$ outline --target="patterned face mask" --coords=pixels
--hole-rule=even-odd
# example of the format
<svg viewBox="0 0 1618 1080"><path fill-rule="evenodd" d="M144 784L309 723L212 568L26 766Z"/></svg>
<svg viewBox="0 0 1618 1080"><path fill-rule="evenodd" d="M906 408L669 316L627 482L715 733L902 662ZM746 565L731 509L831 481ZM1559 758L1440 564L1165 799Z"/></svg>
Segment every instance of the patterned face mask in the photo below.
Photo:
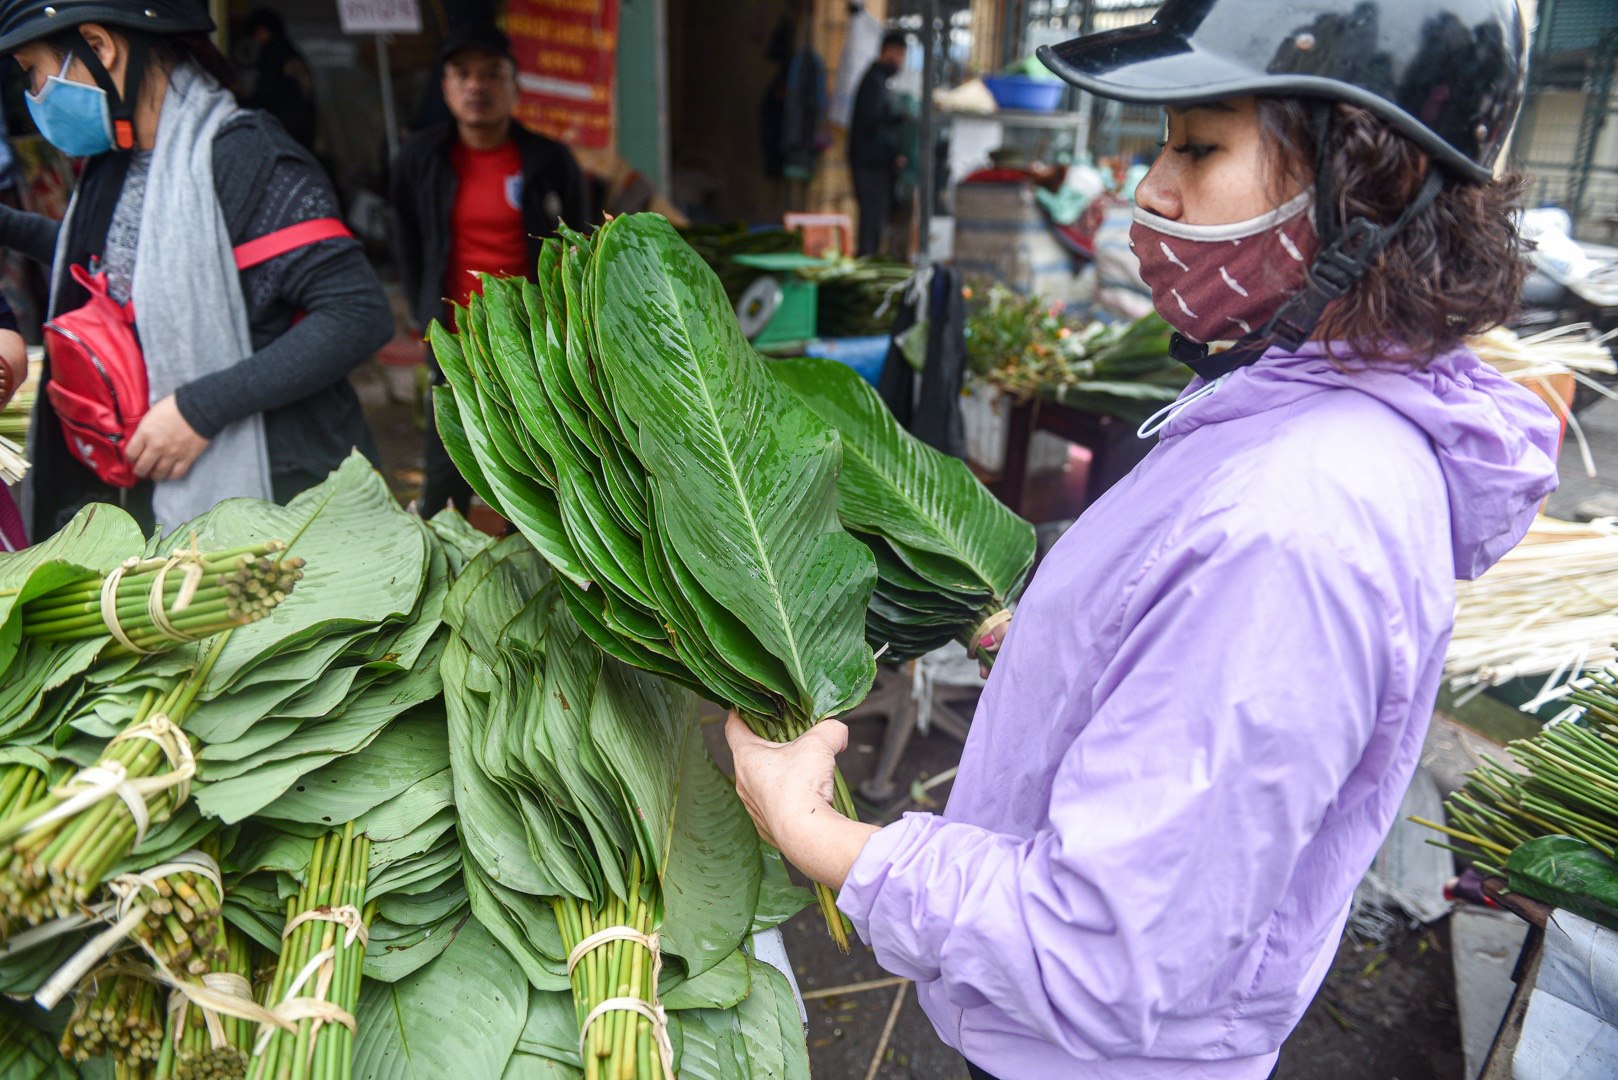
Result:
<svg viewBox="0 0 1618 1080"><path fill-rule="evenodd" d="M1182 334L1199 343L1234 340L1267 322L1289 295L1301 288L1319 245L1309 212L1312 195L1306 191L1272 212L1245 221L1213 226L1191 225L1174 222L1136 207L1129 240L1138 258L1143 281L1151 290L1155 310Z"/></svg>

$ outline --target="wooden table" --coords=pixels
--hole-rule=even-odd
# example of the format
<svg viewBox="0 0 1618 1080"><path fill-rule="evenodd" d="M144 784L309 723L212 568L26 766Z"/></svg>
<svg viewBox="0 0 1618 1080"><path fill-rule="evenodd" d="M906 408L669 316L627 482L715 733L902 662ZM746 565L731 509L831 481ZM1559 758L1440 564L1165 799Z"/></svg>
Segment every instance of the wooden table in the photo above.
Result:
<svg viewBox="0 0 1618 1080"><path fill-rule="evenodd" d="M1483 882L1483 892L1502 908L1517 915L1529 924L1529 931L1520 952L1512 977L1516 987L1478 1080L1511 1080L1513 1061L1533 989L1536 984L1546 924L1553 910L1550 906L1524 896L1508 892L1506 881L1491 876Z"/></svg>
<svg viewBox="0 0 1618 1080"><path fill-rule="evenodd" d="M1001 477L993 487L997 496L1014 512L1023 515L1026 490L1029 449L1035 431L1047 431L1084 447L1091 452L1091 462L1086 483L1084 506L1088 506L1133 468L1147 453L1155 441L1136 438L1137 424L1114 416L1101 415L1072 408L1050 399L1034 398L1024 403L1013 405L1008 418L1006 446Z"/></svg>

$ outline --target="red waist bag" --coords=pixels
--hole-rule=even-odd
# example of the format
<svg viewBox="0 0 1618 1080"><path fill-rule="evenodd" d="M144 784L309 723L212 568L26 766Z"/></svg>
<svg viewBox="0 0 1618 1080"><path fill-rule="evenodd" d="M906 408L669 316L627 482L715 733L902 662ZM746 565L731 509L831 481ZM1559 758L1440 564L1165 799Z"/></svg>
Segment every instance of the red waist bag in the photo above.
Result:
<svg viewBox="0 0 1618 1080"><path fill-rule="evenodd" d="M134 304L121 304L109 296L106 274L91 275L83 266L71 266L72 277L90 293L89 302L46 323L42 331L51 369L45 390L72 454L110 485L129 488L139 481L124 451L150 406L147 371L136 330ZM339 219L325 218L302 222L235 247L235 263L239 272L309 244L352 235Z"/></svg>

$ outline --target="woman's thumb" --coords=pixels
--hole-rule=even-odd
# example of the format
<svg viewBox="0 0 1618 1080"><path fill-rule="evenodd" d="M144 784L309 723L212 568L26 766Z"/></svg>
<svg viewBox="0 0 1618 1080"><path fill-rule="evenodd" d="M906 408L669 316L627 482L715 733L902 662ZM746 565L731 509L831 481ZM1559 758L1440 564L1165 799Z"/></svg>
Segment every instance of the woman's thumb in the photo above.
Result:
<svg viewBox="0 0 1618 1080"><path fill-rule="evenodd" d="M806 740L811 740L822 745L834 756L846 749L848 744L848 728L841 720L827 719L816 724L802 737Z"/></svg>

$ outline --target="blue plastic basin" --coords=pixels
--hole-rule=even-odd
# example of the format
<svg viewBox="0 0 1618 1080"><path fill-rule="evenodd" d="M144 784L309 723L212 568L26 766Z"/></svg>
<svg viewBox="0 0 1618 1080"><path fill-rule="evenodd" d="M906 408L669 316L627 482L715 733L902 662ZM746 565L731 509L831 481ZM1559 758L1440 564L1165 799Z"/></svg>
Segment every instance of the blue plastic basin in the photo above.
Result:
<svg viewBox="0 0 1618 1080"><path fill-rule="evenodd" d="M1008 76L986 76L984 81L1000 108L1040 112L1054 112L1060 105L1066 84L1060 81L1044 80L1021 75Z"/></svg>
<svg viewBox="0 0 1618 1080"><path fill-rule="evenodd" d="M879 382L883 365L887 355L890 338L886 335L879 336L833 339L824 339L808 344L803 353L808 356L833 359L841 362L852 368L866 381L874 386Z"/></svg>

